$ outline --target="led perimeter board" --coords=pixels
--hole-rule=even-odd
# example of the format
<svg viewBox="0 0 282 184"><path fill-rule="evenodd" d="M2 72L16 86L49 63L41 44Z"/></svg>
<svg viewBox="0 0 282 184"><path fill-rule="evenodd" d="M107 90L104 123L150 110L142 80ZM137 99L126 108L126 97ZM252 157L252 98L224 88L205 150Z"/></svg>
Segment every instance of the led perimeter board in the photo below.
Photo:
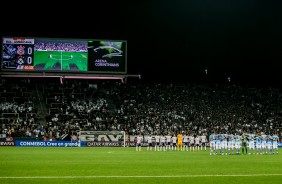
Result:
<svg viewBox="0 0 282 184"><path fill-rule="evenodd" d="M105 40L83 39L50 38L10 37L2 37L2 44L1 71L11 71L15 72L19 71L24 72L49 72L72 73L84 73L127 74L127 42L119 40Z"/></svg>

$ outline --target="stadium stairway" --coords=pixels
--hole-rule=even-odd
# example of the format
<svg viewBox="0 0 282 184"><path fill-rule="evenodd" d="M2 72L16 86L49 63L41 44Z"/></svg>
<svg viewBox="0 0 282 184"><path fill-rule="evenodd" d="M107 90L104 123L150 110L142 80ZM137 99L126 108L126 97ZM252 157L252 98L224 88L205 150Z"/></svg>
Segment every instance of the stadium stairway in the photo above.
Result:
<svg viewBox="0 0 282 184"><path fill-rule="evenodd" d="M99 92L100 93L99 96L106 99L107 105L108 105L107 107L109 111L110 114L113 115L117 112L117 108L115 103L113 99L112 98L111 94L107 92L108 91L104 89L100 89Z"/></svg>
<svg viewBox="0 0 282 184"><path fill-rule="evenodd" d="M34 105L37 110L37 113L39 124L44 125L46 124L45 116L48 114L48 109L45 102L44 97L42 90L42 87L38 84L36 84L36 88L32 91L32 94L34 98Z"/></svg>
<svg viewBox="0 0 282 184"><path fill-rule="evenodd" d="M113 115L117 112L117 108L115 104L111 98L110 97L106 97L106 100L108 105L108 109L111 115Z"/></svg>

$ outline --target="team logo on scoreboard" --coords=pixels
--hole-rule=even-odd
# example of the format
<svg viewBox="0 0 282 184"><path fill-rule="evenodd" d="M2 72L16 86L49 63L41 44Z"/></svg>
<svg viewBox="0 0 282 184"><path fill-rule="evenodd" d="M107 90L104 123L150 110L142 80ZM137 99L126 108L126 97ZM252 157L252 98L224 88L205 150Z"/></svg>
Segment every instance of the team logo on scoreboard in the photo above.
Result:
<svg viewBox="0 0 282 184"><path fill-rule="evenodd" d="M16 47L19 48L17 50L17 54L20 55L24 55L25 53L24 49L25 47L21 45Z"/></svg>
<svg viewBox="0 0 282 184"><path fill-rule="evenodd" d="M23 57L20 56L17 62L20 66L21 65L24 63Z"/></svg>

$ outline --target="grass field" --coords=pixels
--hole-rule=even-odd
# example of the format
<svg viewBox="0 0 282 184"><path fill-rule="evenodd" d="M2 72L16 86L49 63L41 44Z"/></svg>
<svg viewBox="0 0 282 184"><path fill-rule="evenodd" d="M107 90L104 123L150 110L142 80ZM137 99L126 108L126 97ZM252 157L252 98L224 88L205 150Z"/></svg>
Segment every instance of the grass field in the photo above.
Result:
<svg viewBox="0 0 282 184"><path fill-rule="evenodd" d="M255 184L262 183L282 183L282 155L214 155L210 156L208 151L183 152L179 151L162 151L158 152L152 151L148 151L144 148L141 152L136 152L134 148L120 148L98 147L84 148L58 147L54 148L48 147L0 147L0 184L28 184L65 183L79 184L92 183L108 183L112 184L123 183L129 184L134 183L147 183L145 184L158 183L180 184L189 183L208 183L227 184L238 183L242 184L249 183Z"/></svg>
<svg viewBox="0 0 282 184"><path fill-rule="evenodd" d="M34 64L35 70L53 70L74 71L87 71L88 67L87 58L87 53L83 52L71 52L51 51L35 51L34 56Z"/></svg>

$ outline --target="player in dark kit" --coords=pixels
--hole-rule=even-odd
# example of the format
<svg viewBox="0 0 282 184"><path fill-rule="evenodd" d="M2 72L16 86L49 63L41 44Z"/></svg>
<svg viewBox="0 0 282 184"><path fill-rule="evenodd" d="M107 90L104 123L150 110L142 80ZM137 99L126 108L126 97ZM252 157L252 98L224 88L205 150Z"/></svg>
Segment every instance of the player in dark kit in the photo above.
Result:
<svg viewBox="0 0 282 184"><path fill-rule="evenodd" d="M245 154L249 154L247 152L247 143L249 139L247 134L245 133L243 133L241 138L242 142L242 153L243 155L245 151Z"/></svg>

